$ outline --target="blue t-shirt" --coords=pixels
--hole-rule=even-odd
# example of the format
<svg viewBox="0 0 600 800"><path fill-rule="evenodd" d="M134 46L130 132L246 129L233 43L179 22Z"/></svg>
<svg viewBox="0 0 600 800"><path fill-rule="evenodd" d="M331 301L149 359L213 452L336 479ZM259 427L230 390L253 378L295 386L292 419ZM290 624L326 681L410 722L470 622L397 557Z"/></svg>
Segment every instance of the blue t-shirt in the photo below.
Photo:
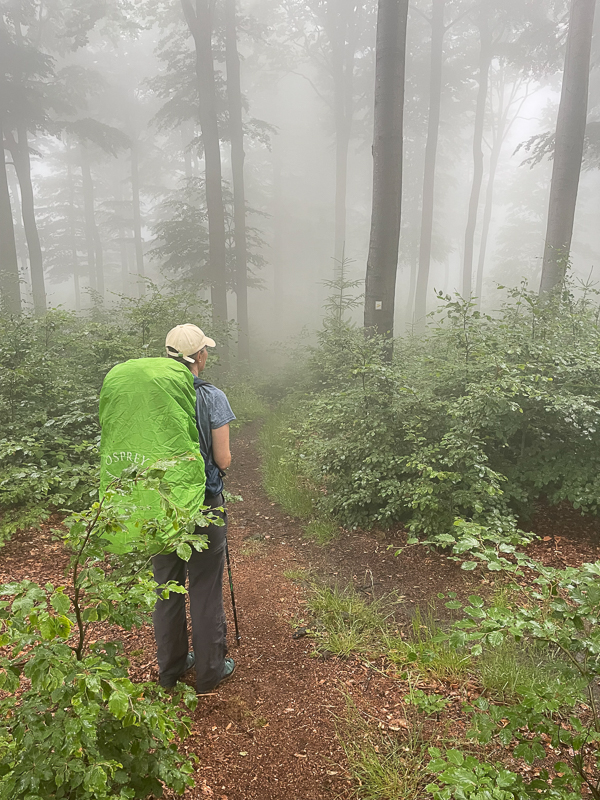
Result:
<svg viewBox="0 0 600 800"><path fill-rule="evenodd" d="M196 390L196 421L198 429L200 449L205 462L206 484L206 495L219 495L223 490L223 483L218 466L214 463L212 451L212 431L236 419L224 392L211 384L198 377L194 377L194 386Z"/></svg>

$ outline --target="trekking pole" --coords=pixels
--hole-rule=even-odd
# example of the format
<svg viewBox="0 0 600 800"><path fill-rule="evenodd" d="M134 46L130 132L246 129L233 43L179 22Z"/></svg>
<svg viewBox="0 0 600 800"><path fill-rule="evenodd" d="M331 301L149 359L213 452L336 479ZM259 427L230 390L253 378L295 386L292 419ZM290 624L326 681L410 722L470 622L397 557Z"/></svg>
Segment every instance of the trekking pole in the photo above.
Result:
<svg viewBox="0 0 600 800"><path fill-rule="evenodd" d="M229 582L231 597L235 628L236 638L236 645L239 646L241 637L239 632L235 599L230 558L227 537L226 540L226 558Z"/></svg>

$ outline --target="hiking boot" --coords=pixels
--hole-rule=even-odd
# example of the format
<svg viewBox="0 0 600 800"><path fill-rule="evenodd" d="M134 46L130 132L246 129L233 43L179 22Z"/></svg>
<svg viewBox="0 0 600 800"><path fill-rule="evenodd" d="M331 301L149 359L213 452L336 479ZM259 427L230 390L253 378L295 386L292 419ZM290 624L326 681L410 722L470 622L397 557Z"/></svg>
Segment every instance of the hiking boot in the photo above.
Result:
<svg viewBox="0 0 600 800"><path fill-rule="evenodd" d="M235 670L235 663L233 658L225 658L224 665L224 672L222 677L217 685L218 686L230 678L234 674Z"/></svg>
<svg viewBox="0 0 600 800"><path fill-rule="evenodd" d="M184 665L184 669L180 676L176 679L159 676L159 682L162 688L166 688L166 689L175 687L178 681L189 671L195 666L195 655L193 651L189 651L186 657L186 660Z"/></svg>
<svg viewBox="0 0 600 800"><path fill-rule="evenodd" d="M235 671L235 663L233 658L224 658L224 669L222 677L219 680L211 689L204 691L198 692L198 694L207 694L215 689L230 678L231 678Z"/></svg>

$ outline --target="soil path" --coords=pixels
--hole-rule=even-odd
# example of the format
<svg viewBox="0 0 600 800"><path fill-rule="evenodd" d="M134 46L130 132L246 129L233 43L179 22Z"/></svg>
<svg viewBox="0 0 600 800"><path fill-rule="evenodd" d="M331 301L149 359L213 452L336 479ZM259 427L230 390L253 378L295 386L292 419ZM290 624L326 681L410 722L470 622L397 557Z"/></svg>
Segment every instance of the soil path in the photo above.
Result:
<svg viewBox="0 0 600 800"><path fill-rule="evenodd" d="M407 548L399 558L393 554L407 539L401 530L383 535L349 531L325 549L303 539L301 524L268 499L262 488L260 466L256 451L256 426L247 426L233 442L233 465L228 477L228 490L244 498L229 508L229 539L242 645L230 648L237 665L235 675L214 693L201 697L193 716L192 736L184 743L185 750L198 756L195 787L186 792L186 799L211 797L215 800L343 800L353 793L344 755L335 730L344 723L348 696L382 729L398 730L398 708L402 706L403 687L358 660L315 659L310 639L292 639L292 633L305 616L303 588L290 579L290 571L309 570L343 586L352 582L357 589L377 598L393 589L405 598L397 624L407 623L415 606L429 601L441 590L468 594L488 578L463 572L443 555L419 547ZM41 582L61 583L65 559L61 544L53 541L50 524L39 531L21 531L0 552L0 583L27 578ZM597 527L582 535L581 524L568 515L561 528L561 534L572 525L577 528L578 558L568 536L558 537L545 517L537 522L544 539L536 545L538 557L560 563L594 560L600 556ZM125 645L132 662L132 678L155 681L158 677L152 628L124 634ZM451 692L458 713L469 687ZM235 638L227 586L230 643Z"/></svg>

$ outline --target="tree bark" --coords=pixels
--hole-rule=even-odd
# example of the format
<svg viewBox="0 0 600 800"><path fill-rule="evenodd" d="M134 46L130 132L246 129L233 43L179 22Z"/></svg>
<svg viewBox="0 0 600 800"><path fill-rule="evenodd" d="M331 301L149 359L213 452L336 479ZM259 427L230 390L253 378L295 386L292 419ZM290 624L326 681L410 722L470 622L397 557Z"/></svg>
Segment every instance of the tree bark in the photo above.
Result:
<svg viewBox="0 0 600 800"><path fill-rule="evenodd" d="M131 167L133 235L135 248L136 264L138 279L138 296L143 297L145 290L145 285L143 280L139 280L145 276L144 266L143 245L141 227L140 189L139 170L139 163L138 142L133 140L131 148Z"/></svg>
<svg viewBox="0 0 600 800"><path fill-rule="evenodd" d="M442 84L443 50L443 41L446 29L444 23L445 0L432 0L432 11L431 24L432 32L428 126L425 156L418 272L415 299L415 321L418 328L423 326L425 318L431 257L434 205L435 173L439 131Z"/></svg>
<svg viewBox="0 0 600 800"><path fill-rule="evenodd" d="M0 169L0 291L3 306L7 313L17 315L21 313L20 281L18 266L12 211L7 179L2 116L0 114L0 150L1 154Z"/></svg>
<svg viewBox="0 0 600 800"><path fill-rule="evenodd" d="M184 161L185 178L189 181L194 176L192 158L192 154L190 148L190 143L193 136L193 125L188 123L183 123L180 129L182 144L182 150Z"/></svg>
<svg viewBox="0 0 600 800"><path fill-rule="evenodd" d="M587 113L591 44L595 7L595 0L572 0L561 95L557 121L547 227L540 290L540 296L550 292L564 279L569 260L579 180L581 168Z"/></svg>
<svg viewBox="0 0 600 800"><path fill-rule="evenodd" d="M492 215L495 180L500 155L504 138L503 126L497 131L497 139L494 143L490 156L490 162L488 180L482 224L482 230L476 277L476 287L475 292L477 299L478 306L481 306L483 279L484 268Z"/></svg>
<svg viewBox="0 0 600 800"><path fill-rule="evenodd" d="M46 311L46 297L43 266L43 257L35 215L34 195L31 177L31 167L27 129L21 125L18 130L18 140L11 136L8 141L19 184L21 199L21 210L25 235L27 244L34 310L35 315L43 315Z"/></svg>
<svg viewBox="0 0 600 800"><path fill-rule="evenodd" d="M247 363L250 358L248 303L246 213L244 170L244 162L245 156L242 117L242 101L240 63L237 45L236 12L236 0L225 0L226 63L228 104L230 133L233 195L235 276L238 334L238 355L240 360Z"/></svg>
<svg viewBox="0 0 600 800"><path fill-rule="evenodd" d="M272 317L273 327L273 334L276 338L281 336L281 331L285 323L285 294L286 278L284 266L285 262L284 243L285 239L284 222L286 215L282 185L282 178L281 161L279 156L277 139L275 139L272 150L273 158L272 166L273 172L273 237L272 254L273 276L273 301L274 305Z"/></svg>
<svg viewBox="0 0 600 800"><path fill-rule="evenodd" d="M345 248L347 211L346 207L348 162L348 156L354 112L353 89L354 63L355 59L357 19L357 3L344 0L331 0L327 5L328 34L331 46L332 62L332 72L334 87L334 109L336 166L335 179L334 263L336 268L340 268L344 258Z"/></svg>
<svg viewBox="0 0 600 800"><path fill-rule="evenodd" d="M7 169L7 176L10 200L14 210L13 217L14 232L18 266L20 278L20 291L22 304L31 298L31 289L29 279L29 268L27 244L22 219L22 213L18 214L21 208L20 193L20 189L15 169Z"/></svg>
<svg viewBox="0 0 600 800"><path fill-rule="evenodd" d="M467 299L472 295L472 283L474 240L478 213L478 209L483 176L483 152L482 148L485 113L489 76L489 71L492 55L492 40L489 21L489 0L481 0L479 19L480 41L479 72L479 85L477 97L473 141L473 177L465 236L462 295Z"/></svg>
<svg viewBox="0 0 600 800"><path fill-rule="evenodd" d="M85 234L87 256L89 288L95 292L97 288L96 253L95 240L95 228L94 197L93 184L89 162L85 145L80 145L80 163L82 178L82 188L84 204Z"/></svg>
<svg viewBox="0 0 600 800"><path fill-rule="evenodd" d="M68 192L69 196L68 215L71 244L71 256L73 275L75 302L75 308L77 312L81 312L81 296L79 266L79 261L77 247L78 235L75 214L75 189L73 179L71 157L71 151L68 147L66 154L67 172Z"/></svg>
<svg viewBox="0 0 600 800"><path fill-rule="evenodd" d="M206 194L209 238L209 266L211 278L211 298L213 318L214 323L224 323L227 319L226 256L225 216L223 200L221 158L217 115L214 67L212 46L213 14L213 5L211 0L197 0L194 7L191 0L181 0L184 15L195 43L196 57L196 69L199 103L199 118L204 149Z"/></svg>
<svg viewBox="0 0 600 800"><path fill-rule="evenodd" d="M373 202L369 250L366 275L364 321L365 328L389 338L393 338L395 297L401 215L403 111L408 0L379 0L377 21L373 162Z"/></svg>

